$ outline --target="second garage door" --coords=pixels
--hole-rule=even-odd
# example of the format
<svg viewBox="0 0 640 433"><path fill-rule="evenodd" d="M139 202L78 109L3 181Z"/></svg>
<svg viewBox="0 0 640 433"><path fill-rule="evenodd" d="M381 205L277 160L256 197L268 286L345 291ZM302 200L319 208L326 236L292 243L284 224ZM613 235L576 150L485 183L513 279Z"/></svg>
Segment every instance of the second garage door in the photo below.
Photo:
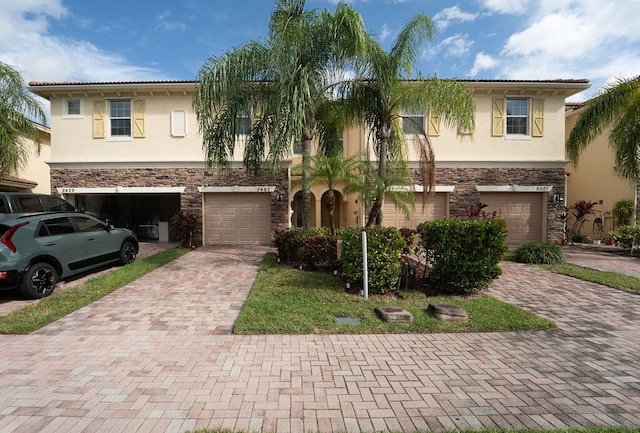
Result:
<svg viewBox="0 0 640 433"><path fill-rule="evenodd" d="M525 242L539 242L543 241L543 229L544 225L543 212L543 198L544 194L538 193L480 193L480 202L489 205L483 210L488 213L498 210L500 218L506 221L507 232L506 244L517 244Z"/></svg>
<svg viewBox="0 0 640 433"><path fill-rule="evenodd" d="M271 194L259 193L205 193L204 198L204 227L206 244L269 244L271 240Z"/></svg>
<svg viewBox="0 0 640 433"><path fill-rule="evenodd" d="M428 201L426 206L423 210L423 193L416 194L415 205L415 210L412 212L409 220L407 220L404 213L399 209L397 209L391 200L386 199L383 206L383 225L385 226L401 228L406 227L414 229L422 222L436 220L447 216L447 205L448 193L436 193L435 196Z"/></svg>

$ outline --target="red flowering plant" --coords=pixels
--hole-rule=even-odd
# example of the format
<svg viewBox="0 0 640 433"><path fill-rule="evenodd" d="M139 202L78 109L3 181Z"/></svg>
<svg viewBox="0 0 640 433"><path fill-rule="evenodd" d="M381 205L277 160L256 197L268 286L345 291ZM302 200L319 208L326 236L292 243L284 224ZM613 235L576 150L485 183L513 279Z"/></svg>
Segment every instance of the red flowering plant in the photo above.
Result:
<svg viewBox="0 0 640 433"><path fill-rule="evenodd" d="M580 200L575 203L570 209L571 213L574 217L574 221L572 226L571 233L572 237L580 237L582 228L585 222L587 222L587 216L592 215L596 213L594 206L602 204L602 200L598 201L593 201Z"/></svg>

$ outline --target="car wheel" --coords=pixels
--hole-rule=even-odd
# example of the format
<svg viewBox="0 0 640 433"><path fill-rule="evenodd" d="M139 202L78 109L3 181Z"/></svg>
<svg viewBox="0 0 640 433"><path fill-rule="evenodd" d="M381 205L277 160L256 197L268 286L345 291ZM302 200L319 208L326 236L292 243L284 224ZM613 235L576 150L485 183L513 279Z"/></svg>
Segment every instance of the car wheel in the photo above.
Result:
<svg viewBox="0 0 640 433"><path fill-rule="evenodd" d="M119 260L120 264L125 265L129 264L135 261L137 253L134 243L129 241L125 241L122 245L120 251L120 258Z"/></svg>
<svg viewBox="0 0 640 433"><path fill-rule="evenodd" d="M54 267L47 263L36 263L28 269L24 276L20 287L20 291L23 296L36 299L48 296L54 291L58 278L57 272Z"/></svg>

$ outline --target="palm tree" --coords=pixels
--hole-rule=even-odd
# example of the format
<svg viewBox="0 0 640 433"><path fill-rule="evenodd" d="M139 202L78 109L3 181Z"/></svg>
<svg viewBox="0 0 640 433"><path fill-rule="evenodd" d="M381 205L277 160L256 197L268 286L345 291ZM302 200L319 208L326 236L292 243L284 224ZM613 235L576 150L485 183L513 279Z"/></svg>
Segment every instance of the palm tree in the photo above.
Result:
<svg viewBox="0 0 640 433"><path fill-rule="evenodd" d="M36 151L40 153L40 133L33 121L44 124L46 120L46 115L41 105L31 96L25 92L25 84L19 72L7 64L0 62L0 178L16 173L19 169L25 166L29 158L29 150L23 138L29 139L35 145Z"/></svg>
<svg viewBox="0 0 640 433"><path fill-rule="evenodd" d="M363 175L366 169L369 165L364 161L361 155L357 155L344 159L342 153L340 150L328 156L321 152L309 157L308 161L292 168L292 175L299 175L306 172L307 176L292 182L292 187L308 187L319 184L324 185L327 189L327 205L331 234L335 235L336 231L334 214L336 205L335 189L341 184L343 188L343 193L348 194L361 191Z"/></svg>
<svg viewBox="0 0 640 433"><path fill-rule="evenodd" d="M638 185L640 180L640 76L628 79L618 79L612 84L606 86L592 99L586 103L584 110L580 115L566 143L567 153L572 162L577 165L580 154L603 130L607 126L611 125L611 130L609 136L609 143L615 154L615 161L621 175Z"/></svg>
<svg viewBox="0 0 640 433"><path fill-rule="evenodd" d="M376 141L375 151L378 158L377 176L380 178L377 186L382 187L388 183L383 180L388 177L388 163L395 160L397 171L390 177L395 177L404 173L409 175L406 166L407 147L400 121L403 117L403 112L428 112L434 116L438 116L444 126L473 130L474 121L475 101L470 91L463 85L453 80L440 80L435 77L427 79L412 79L413 68L423 43L432 39L435 34L435 27L430 18L423 14L416 14L402 29L390 51L388 53L377 43L369 38L366 52L367 56L363 65L364 78L355 81L348 89L349 118L354 122L364 121L365 126L369 128ZM435 182L433 152L429 142L422 130L422 125L414 125L421 146L420 153L426 157L422 162L429 165L426 170L431 174L423 177L425 192L432 191ZM378 189L366 225L382 223L379 217L385 193L385 189Z"/></svg>
<svg viewBox="0 0 640 433"><path fill-rule="evenodd" d="M237 114L251 111L253 119L250 132L244 146L244 165L251 173L256 173L264 162L274 169L291 154L294 145L300 141L304 163L308 163L312 142L316 136L317 128L316 111L327 98L333 77L332 71L339 70L363 49L366 34L361 16L347 5L340 3L332 14L328 11L304 10L305 0L278 0L270 19L269 35L266 41L252 41L219 57L212 57L200 70L198 89L194 96L193 102L202 135L206 159L209 166L228 167L236 144ZM302 196L303 225L306 232L310 227L310 189L304 188Z"/></svg>

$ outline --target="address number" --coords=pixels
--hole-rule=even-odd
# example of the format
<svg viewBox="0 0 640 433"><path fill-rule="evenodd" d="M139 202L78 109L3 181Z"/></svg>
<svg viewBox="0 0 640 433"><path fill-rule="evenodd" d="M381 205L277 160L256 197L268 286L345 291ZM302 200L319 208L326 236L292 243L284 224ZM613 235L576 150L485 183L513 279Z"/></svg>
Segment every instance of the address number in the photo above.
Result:
<svg viewBox="0 0 640 433"><path fill-rule="evenodd" d="M551 191L551 187L549 186L537 186L536 189L536 191L541 192L547 192Z"/></svg>
<svg viewBox="0 0 640 433"><path fill-rule="evenodd" d="M75 192L75 188L61 188L60 192L63 194L68 194L73 193Z"/></svg>
<svg viewBox="0 0 640 433"><path fill-rule="evenodd" d="M270 188L268 187L257 187L257 192L270 192Z"/></svg>

